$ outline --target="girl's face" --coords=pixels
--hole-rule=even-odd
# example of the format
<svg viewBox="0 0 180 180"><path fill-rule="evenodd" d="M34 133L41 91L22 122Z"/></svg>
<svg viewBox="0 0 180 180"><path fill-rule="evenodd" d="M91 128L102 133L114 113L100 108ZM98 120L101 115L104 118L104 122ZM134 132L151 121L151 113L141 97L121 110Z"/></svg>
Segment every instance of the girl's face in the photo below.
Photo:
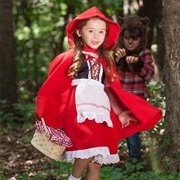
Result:
<svg viewBox="0 0 180 180"><path fill-rule="evenodd" d="M123 39L124 45L127 50L132 51L136 50L136 47L137 49L140 43L141 39L141 37L140 36L132 35L127 31L125 31L123 37Z"/></svg>
<svg viewBox="0 0 180 180"><path fill-rule="evenodd" d="M102 45L105 39L106 35L107 29L105 21L101 20L97 18L93 18L95 19L91 19L81 28L83 29L78 29L76 32L79 37L82 37L82 39L85 45L89 46L91 48L96 49Z"/></svg>

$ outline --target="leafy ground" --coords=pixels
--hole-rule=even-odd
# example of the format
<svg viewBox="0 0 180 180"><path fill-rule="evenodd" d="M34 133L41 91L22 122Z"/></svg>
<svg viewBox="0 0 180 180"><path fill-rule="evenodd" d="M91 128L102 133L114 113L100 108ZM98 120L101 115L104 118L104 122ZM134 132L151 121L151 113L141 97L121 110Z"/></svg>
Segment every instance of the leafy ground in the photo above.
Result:
<svg viewBox="0 0 180 180"><path fill-rule="evenodd" d="M1 153L0 160L0 180L16 180L17 177L21 177L25 173L29 175L29 177L33 177L37 172L41 172L45 170L48 170L53 172L55 166L51 163L50 159L47 158L33 147L30 143L30 141L32 137L34 132L34 128L27 129L23 132L20 127L15 130L11 131L6 129L10 129L9 128L1 127L0 125L1 130L0 135L0 155ZM116 166L124 168L124 165L128 158L127 152L126 150L121 157L121 162ZM51 180L56 180L55 176L49 175L49 176L44 179ZM69 176L65 172L64 177L65 177ZM146 158L143 160L148 161L148 157L146 160ZM148 152L144 152L145 156ZM120 147L121 150L124 147Z"/></svg>
<svg viewBox="0 0 180 180"><path fill-rule="evenodd" d="M1 156L0 157L0 180L16 180L16 177L19 177L26 173L27 174L31 177L32 176L33 176L38 172L45 170L53 171L54 167L50 160L38 151L30 144L30 140L33 135L34 131L34 129L28 129L22 132L21 128L11 131L5 130L8 129L4 127L0 127L2 131L0 133L0 152ZM50 176L46 179L50 180L54 180L57 178ZM67 177L67 174L63 175ZM123 156L127 156L127 154Z"/></svg>
<svg viewBox="0 0 180 180"><path fill-rule="evenodd" d="M33 129L22 132L19 130L11 132L6 131L6 132L2 129L5 129L1 127L2 132L1 130L0 142L0 155L1 153L0 160L0 180L14 180L16 176L20 176L24 173L26 173L32 176L37 172L48 169L50 170L53 169L53 165L49 162L47 158L36 150L29 142L30 138L33 134Z"/></svg>

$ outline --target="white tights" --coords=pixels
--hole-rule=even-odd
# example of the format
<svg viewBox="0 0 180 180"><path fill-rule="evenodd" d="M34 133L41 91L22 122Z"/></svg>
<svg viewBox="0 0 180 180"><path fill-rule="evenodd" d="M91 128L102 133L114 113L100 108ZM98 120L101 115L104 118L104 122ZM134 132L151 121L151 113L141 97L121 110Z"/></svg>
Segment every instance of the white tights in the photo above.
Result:
<svg viewBox="0 0 180 180"><path fill-rule="evenodd" d="M68 180L81 180L81 176L80 178L75 178L71 175L73 174L71 174Z"/></svg>

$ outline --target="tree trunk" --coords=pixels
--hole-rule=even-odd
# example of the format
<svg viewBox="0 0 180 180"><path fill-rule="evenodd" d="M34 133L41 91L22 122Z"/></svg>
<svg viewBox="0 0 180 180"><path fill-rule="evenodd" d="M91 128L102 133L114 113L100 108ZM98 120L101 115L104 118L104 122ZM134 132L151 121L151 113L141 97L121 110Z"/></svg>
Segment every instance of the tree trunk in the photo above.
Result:
<svg viewBox="0 0 180 180"><path fill-rule="evenodd" d="M164 158L163 160L168 159L167 163L169 171L173 170L180 171L180 163L179 159L180 149L180 133L179 129L180 125L180 112L179 108L180 104L180 9L179 11L180 4L179 0L165 0L163 6L163 22L165 42L165 52L166 50L164 72L165 76L165 86L166 100L165 129L165 138L168 139L170 143L165 150L163 154Z"/></svg>
<svg viewBox="0 0 180 180"><path fill-rule="evenodd" d="M12 102L16 102L17 98L16 89L17 91L16 82L16 68L15 57L14 42L14 38L12 14L12 1L10 0L0 0L0 100L5 99L12 103Z"/></svg>
<svg viewBox="0 0 180 180"><path fill-rule="evenodd" d="M140 9L138 13L139 16L146 16L150 18L149 33L148 31L147 42L147 46L150 50L152 44L157 44L158 46L158 50L157 54L154 54L156 63L160 72L163 70L164 64L164 56L165 52L164 41L162 25L162 0L143 0L143 5Z"/></svg>

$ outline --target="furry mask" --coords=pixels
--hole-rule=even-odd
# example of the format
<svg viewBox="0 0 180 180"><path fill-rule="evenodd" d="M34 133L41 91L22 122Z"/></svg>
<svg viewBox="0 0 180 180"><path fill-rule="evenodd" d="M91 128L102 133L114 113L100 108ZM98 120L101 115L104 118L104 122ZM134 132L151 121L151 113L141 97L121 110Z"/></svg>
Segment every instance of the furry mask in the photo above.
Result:
<svg viewBox="0 0 180 180"><path fill-rule="evenodd" d="M118 22L121 26L121 30L120 39L120 45L121 47L124 46L123 43L122 38L126 30L133 36L137 36L141 37L141 41L139 47L140 50L146 46L146 33L148 26L150 22L150 19L147 17L140 17L136 15L131 15L133 16L128 16L124 18L120 17L118 18Z"/></svg>

